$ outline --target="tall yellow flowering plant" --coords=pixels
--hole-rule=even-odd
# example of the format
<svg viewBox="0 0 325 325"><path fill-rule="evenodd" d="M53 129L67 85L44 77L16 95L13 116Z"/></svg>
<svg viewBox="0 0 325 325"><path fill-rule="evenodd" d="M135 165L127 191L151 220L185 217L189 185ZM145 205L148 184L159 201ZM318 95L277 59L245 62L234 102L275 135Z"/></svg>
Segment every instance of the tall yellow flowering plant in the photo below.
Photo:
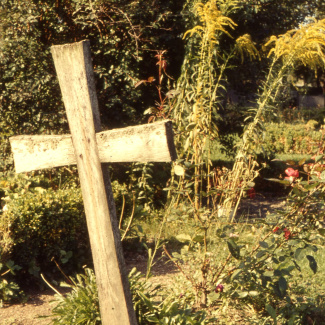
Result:
<svg viewBox="0 0 325 325"><path fill-rule="evenodd" d="M203 183L207 184L205 191L209 192L211 184L209 180L211 163L210 158L210 140L218 136L217 128L213 121L213 117L217 117L217 111L219 107L220 92L225 90L224 79L225 70L229 67L229 62L235 55L239 55L243 58L247 54L252 58L259 57L258 52L247 34L240 37L235 41L232 50L228 53L220 53L219 42L224 35L232 39L230 31L236 28L236 23L227 16L236 9L239 1L235 0L210 0L205 3L199 2L194 3L194 11L198 20L198 24L184 34L184 38L189 38L188 42L192 45L184 61L182 75L178 82L179 94L174 117L179 133L179 142L183 144L183 158L194 166L194 205L196 210L200 209L203 190Z"/></svg>
<svg viewBox="0 0 325 325"><path fill-rule="evenodd" d="M223 201L223 210L227 212L228 217L232 214L233 219L241 198L245 190L250 187L254 178L258 175L257 168L257 163L254 159L252 148L258 144L263 134L263 119L269 108L274 107L277 97L284 83L284 79L291 70L299 65L303 65L312 69L316 72L319 67L325 68L325 19L319 21L315 20L308 24L302 25L299 29L291 30L280 36L272 36L265 45L265 49L269 51L267 55L270 60L270 67L266 79L261 88L254 117L250 123L248 123L243 134L232 172L228 174L228 186Z"/></svg>

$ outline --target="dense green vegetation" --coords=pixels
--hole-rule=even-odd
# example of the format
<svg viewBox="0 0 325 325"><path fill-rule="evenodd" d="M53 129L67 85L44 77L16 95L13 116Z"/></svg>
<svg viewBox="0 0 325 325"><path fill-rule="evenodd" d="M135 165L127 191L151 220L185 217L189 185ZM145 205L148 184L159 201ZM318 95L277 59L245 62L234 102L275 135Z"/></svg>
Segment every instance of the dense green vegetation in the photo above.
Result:
<svg viewBox="0 0 325 325"><path fill-rule="evenodd" d="M173 121L179 159L171 164L112 164L110 168L121 233L125 245L138 243L134 249L145 249L148 256L148 269L145 277L132 270L130 281L136 313L140 324L231 324L232 320L240 324L320 324L325 315L323 278L324 274L324 202L325 198L324 111L294 110L290 107L295 71L308 71L318 82L325 65L324 5L322 1L292 0L203 1L141 0L74 0L3 0L0 5L0 200L0 303L18 301L22 295L21 285L46 285L43 280L54 285L61 281L62 271L70 276L71 294L58 297L58 306L53 309L56 324L75 323L77 316L92 324L100 324L95 277L90 269L80 273L83 266L92 264L78 176L74 166L20 175L15 175L8 137L19 134L55 134L69 132L50 50L51 45L90 39L101 117L104 128L114 128L169 118ZM282 209L257 220L237 212L243 198L254 200L257 192L270 187L274 190L289 194ZM172 288L156 288L149 285L153 260L162 251L181 271Z"/></svg>

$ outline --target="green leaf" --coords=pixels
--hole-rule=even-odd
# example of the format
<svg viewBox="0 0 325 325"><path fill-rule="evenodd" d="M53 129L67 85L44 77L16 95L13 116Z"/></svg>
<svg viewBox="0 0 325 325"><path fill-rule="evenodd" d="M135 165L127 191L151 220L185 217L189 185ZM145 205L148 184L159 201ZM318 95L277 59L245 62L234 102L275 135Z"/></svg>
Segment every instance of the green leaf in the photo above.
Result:
<svg viewBox="0 0 325 325"><path fill-rule="evenodd" d="M238 295L239 298L246 298L248 296L248 292L246 291L242 291L244 292L239 292Z"/></svg>
<svg viewBox="0 0 325 325"><path fill-rule="evenodd" d="M136 227L139 233L143 234L144 233L143 230L142 226L138 224L137 223Z"/></svg>
<svg viewBox="0 0 325 325"><path fill-rule="evenodd" d="M292 239L288 241L288 245L293 246L295 246L299 244L301 242L298 240L292 240Z"/></svg>
<svg viewBox="0 0 325 325"><path fill-rule="evenodd" d="M320 176L320 177L323 181L325 178L325 171L322 171L322 172Z"/></svg>
<svg viewBox="0 0 325 325"><path fill-rule="evenodd" d="M265 271L263 274L263 276L268 277L273 277L274 273L273 271Z"/></svg>
<svg viewBox="0 0 325 325"><path fill-rule="evenodd" d="M279 183L284 185L288 185L289 186L291 184L289 180L282 180L274 178L265 178L265 180L266 180Z"/></svg>
<svg viewBox="0 0 325 325"><path fill-rule="evenodd" d="M324 237L325 237L325 228L322 228L318 229L319 234Z"/></svg>
<svg viewBox="0 0 325 325"><path fill-rule="evenodd" d="M298 163L299 166L303 165L306 161L306 158L302 158Z"/></svg>
<svg viewBox="0 0 325 325"><path fill-rule="evenodd" d="M235 241L231 239L227 241L228 248L231 254L234 258L239 259L240 257L240 249L238 245L234 242Z"/></svg>
<svg viewBox="0 0 325 325"><path fill-rule="evenodd" d="M280 276L278 281L275 282L273 286L274 293L280 298L283 299L285 297L287 288L287 283L284 277L282 276ZM276 272L273 273L276 275Z"/></svg>
<svg viewBox="0 0 325 325"><path fill-rule="evenodd" d="M288 159L290 160L287 160L285 161L287 165L296 166L296 162L292 160Z"/></svg>
<svg viewBox="0 0 325 325"><path fill-rule="evenodd" d="M190 182L186 184L185 187L186 188L190 187L196 182Z"/></svg>
<svg viewBox="0 0 325 325"><path fill-rule="evenodd" d="M321 159L322 161L323 155L319 155L315 157L315 163L319 162Z"/></svg>
<svg viewBox="0 0 325 325"><path fill-rule="evenodd" d="M259 242L259 243L262 248L266 248L266 249L270 246L264 241L263 241Z"/></svg>
<svg viewBox="0 0 325 325"><path fill-rule="evenodd" d="M184 234L180 234L176 236L176 239L180 242L184 243L189 242L191 241L191 237L188 235Z"/></svg>
<svg viewBox="0 0 325 325"><path fill-rule="evenodd" d="M299 189L296 187L294 187L293 190L293 192L295 195L301 197L299 196L303 196L304 193Z"/></svg>
<svg viewBox="0 0 325 325"><path fill-rule="evenodd" d="M299 261L300 260L303 258L303 255L301 254L304 249L302 248L297 248L294 254L294 258Z"/></svg>
<svg viewBox="0 0 325 325"><path fill-rule="evenodd" d="M231 277L231 280L234 280L235 279L237 275L239 275L242 271L243 270L239 269L235 271L234 272Z"/></svg>
<svg viewBox="0 0 325 325"><path fill-rule="evenodd" d="M208 294L208 299L212 302L213 302L219 299L220 298L220 294L215 292L212 292Z"/></svg>
<svg viewBox="0 0 325 325"><path fill-rule="evenodd" d="M187 254L189 251L190 247L188 245L184 245L186 246L182 247L181 252L181 254Z"/></svg>
<svg viewBox="0 0 325 325"><path fill-rule="evenodd" d="M265 307L265 308L269 314L272 318L273 320L275 325L277 324L277 317L275 309L270 305L268 303Z"/></svg>
<svg viewBox="0 0 325 325"><path fill-rule="evenodd" d="M303 182L300 183L303 184L305 189L306 190L310 191L311 190L318 186L318 182L316 182L309 184L306 182L306 184Z"/></svg>
<svg viewBox="0 0 325 325"><path fill-rule="evenodd" d="M61 251L62 256L61 258L61 262L64 264L68 262L73 255L72 251L64 252L66 251Z"/></svg>
<svg viewBox="0 0 325 325"><path fill-rule="evenodd" d="M197 242L202 243L204 240L204 236L202 235L197 235L193 237L192 240L193 242Z"/></svg>
<svg viewBox="0 0 325 325"><path fill-rule="evenodd" d="M316 261L313 256L309 255L306 255L307 258L309 262L309 265L311 269L314 273L314 275L317 271L318 266Z"/></svg>
<svg viewBox="0 0 325 325"><path fill-rule="evenodd" d="M318 247L314 245L309 245L308 247L311 251L316 252L318 251Z"/></svg>
<svg viewBox="0 0 325 325"><path fill-rule="evenodd" d="M261 250L257 252L256 257L256 258L260 258L266 254L266 251L262 250Z"/></svg>
<svg viewBox="0 0 325 325"><path fill-rule="evenodd" d="M280 277L278 282L278 286L282 296L285 296L287 288L287 282L285 278L284 277Z"/></svg>
<svg viewBox="0 0 325 325"><path fill-rule="evenodd" d="M185 171L184 168L178 165L175 165L174 167L174 171L177 176L183 176L185 175Z"/></svg>

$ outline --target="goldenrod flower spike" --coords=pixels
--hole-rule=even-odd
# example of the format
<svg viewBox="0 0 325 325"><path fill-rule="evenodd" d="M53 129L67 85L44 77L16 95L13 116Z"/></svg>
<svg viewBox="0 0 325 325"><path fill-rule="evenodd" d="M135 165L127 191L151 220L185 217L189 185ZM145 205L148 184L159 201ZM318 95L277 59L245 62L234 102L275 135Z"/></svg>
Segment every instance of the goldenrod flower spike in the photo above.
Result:
<svg viewBox="0 0 325 325"><path fill-rule="evenodd" d="M239 54L243 63L245 54L248 54L250 59L251 60L256 58L260 59L260 57L259 53L251 39L251 37L249 34L245 34L237 38L236 43L235 49L238 54Z"/></svg>
<svg viewBox="0 0 325 325"><path fill-rule="evenodd" d="M315 71L316 71L318 67L325 66L325 19L317 21L316 19L311 23L300 27L300 29L288 31L288 32L278 37L272 36L265 46L274 45L274 47L268 52L268 57L274 55L275 61L280 59L284 62L293 66L299 63L309 67Z"/></svg>
<svg viewBox="0 0 325 325"><path fill-rule="evenodd" d="M215 0L209 0L206 4L200 3L196 4L195 8L198 14L200 20L203 26L197 25L193 29L189 30L183 35L183 40L189 33L191 37L195 33L201 34L202 31L205 31L208 39L213 43L216 39L216 32L221 31L231 37L230 33L224 28L227 27L234 29L236 25L232 19L223 15L223 14L218 8Z"/></svg>

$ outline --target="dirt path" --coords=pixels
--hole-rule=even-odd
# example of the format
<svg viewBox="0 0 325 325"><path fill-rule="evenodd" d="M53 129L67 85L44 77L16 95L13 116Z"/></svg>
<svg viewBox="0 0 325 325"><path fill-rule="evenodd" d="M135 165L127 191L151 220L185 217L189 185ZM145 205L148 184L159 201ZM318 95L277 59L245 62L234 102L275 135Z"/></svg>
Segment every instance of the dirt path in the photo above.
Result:
<svg viewBox="0 0 325 325"><path fill-rule="evenodd" d="M32 292L30 297L26 303L7 306L0 308L0 325L42 325L49 324L50 320L48 319L38 319L37 317L40 315L50 315L51 313L52 306L50 302L54 297L53 290L48 290L41 293Z"/></svg>
<svg viewBox="0 0 325 325"><path fill-rule="evenodd" d="M237 216L244 215L242 216L247 216L247 215L251 218L264 218L268 212L274 212L275 210L283 208L285 205L285 201L286 197L282 195L281 196L271 193L266 192L264 193L257 193L253 199L245 198L241 201L240 207L238 211Z"/></svg>
<svg viewBox="0 0 325 325"><path fill-rule="evenodd" d="M55 293L52 289L48 289L42 292L32 291L26 293L29 295L27 302L20 304L6 305L2 308L0 308L0 325L47 325L51 322L51 318L37 318L40 316L49 316L54 305L53 302ZM172 263L161 259L153 267L152 271L153 277L153 281L155 284L162 283L167 284L172 281L171 275L176 273L177 270ZM147 266L147 260L145 256L141 254L131 254L126 257L126 261L128 272L135 266L139 272L145 273ZM62 289L56 288L59 292L63 293Z"/></svg>

